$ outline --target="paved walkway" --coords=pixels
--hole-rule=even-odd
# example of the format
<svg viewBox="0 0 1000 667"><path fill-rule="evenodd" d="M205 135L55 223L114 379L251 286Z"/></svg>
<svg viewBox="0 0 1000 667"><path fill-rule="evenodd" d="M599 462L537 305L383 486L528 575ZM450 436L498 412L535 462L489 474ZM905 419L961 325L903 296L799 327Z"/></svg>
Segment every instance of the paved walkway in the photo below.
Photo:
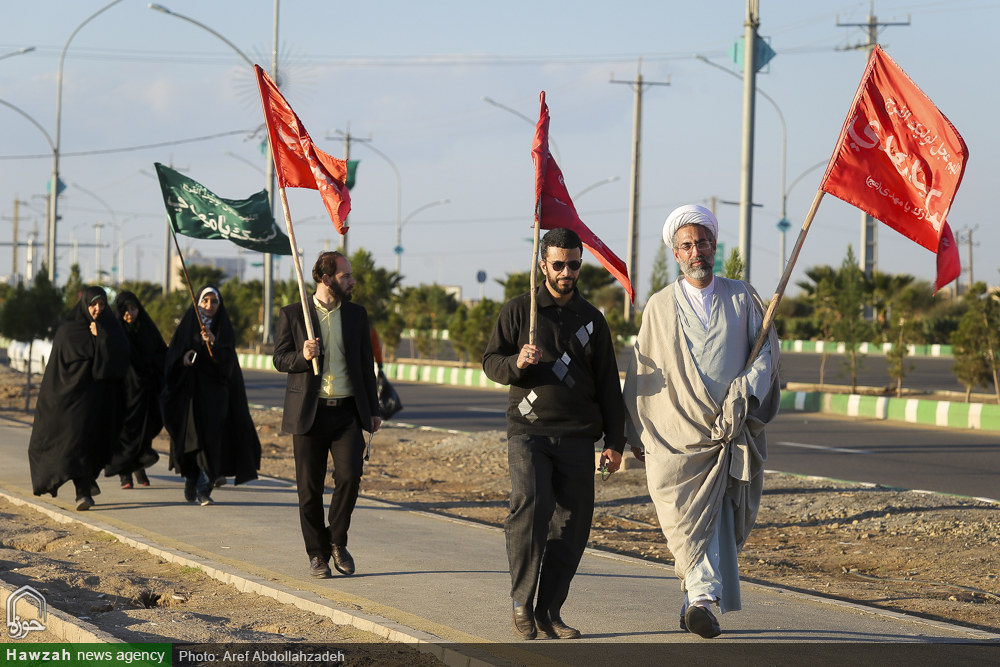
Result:
<svg viewBox="0 0 1000 667"><path fill-rule="evenodd" d="M586 552L563 613L564 619L586 635L580 642L540 641L515 643L510 624L509 582L502 530L362 498L354 515L349 546L357 562L357 575L316 581L310 577L298 525L296 495L291 483L266 478L240 487L226 486L212 494L218 503L207 508L183 503L181 478L169 472L163 460L150 471L151 487L124 491L108 478L95 508L84 513L74 511L71 484L55 499L31 495L26 452L29 428L0 424L0 488L7 497L24 500L143 544L173 560L193 559L206 571L245 588L324 612L336 619L395 639L439 643L453 665L463 660L460 655L477 655L488 664L523 663L545 656L576 662L570 655L581 650L580 659L600 649L594 642L638 644L705 644L705 640L677 630L681 594L672 568L593 550ZM744 611L720 617L724 633L711 644L733 642L889 642L990 642L1000 646L1000 636L757 585L743 584Z"/></svg>

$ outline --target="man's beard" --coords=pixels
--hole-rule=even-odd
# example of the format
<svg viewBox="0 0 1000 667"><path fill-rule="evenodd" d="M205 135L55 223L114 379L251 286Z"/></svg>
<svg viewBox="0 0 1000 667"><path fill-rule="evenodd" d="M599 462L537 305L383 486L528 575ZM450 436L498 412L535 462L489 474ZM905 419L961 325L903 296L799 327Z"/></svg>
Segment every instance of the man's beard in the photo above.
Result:
<svg viewBox="0 0 1000 667"><path fill-rule="evenodd" d="M335 282L330 282L330 288L333 293L339 301L352 301L352 291L347 291L341 288L339 284Z"/></svg>
<svg viewBox="0 0 1000 667"><path fill-rule="evenodd" d="M712 274L712 263L708 257L697 257L691 260L679 262L683 274L691 279L700 281L705 279ZM701 266L697 267L692 266L695 260L701 260Z"/></svg>
<svg viewBox="0 0 1000 667"><path fill-rule="evenodd" d="M577 282L577 278L569 278L569 284L560 284L558 276L554 278L547 276L546 278L549 285L552 290L561 295L571 294L573 292Z"/></svg>

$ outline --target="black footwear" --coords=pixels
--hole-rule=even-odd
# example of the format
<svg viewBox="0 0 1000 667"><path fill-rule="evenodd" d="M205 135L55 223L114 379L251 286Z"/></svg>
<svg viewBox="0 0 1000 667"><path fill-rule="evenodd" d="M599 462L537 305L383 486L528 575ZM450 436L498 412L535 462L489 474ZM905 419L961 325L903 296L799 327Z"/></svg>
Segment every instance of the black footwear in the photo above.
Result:
<svg viewBox="0 0 1000 667"><path fill-rule="evenodd" d="M217 488L223 487L227 484L227 480L225 476L221 476L216 478L213 485Z"/></svg>
<svg viewBox="0 0 1000 667"><path fill-rule="evenodd" d="M688 629L685 619L685 614L681 613L679 621L679 629L687 633Z"/></svg>
<svg viewBox="0 0 1000 667"><path fill-rule="evenodd" d="M139 470L135 472L135 479L136 483L140 486L148 487L151 484L148 477L144 470Z"/></svg>
<svg viewBox="0 0 1000 667"><path fill-rule="evenodd" d="M550 638L569 639L576 639L581 637L581 633L576 629L565 624L557 613L535 609L535 624L538 630Z"/></svg>
<svg viewBox="0 0 1000 667"><path fill-rule="evenodd" d="M317 578L331 578L332 574L327 561L318 556L313 556L310 560L310 575Z"/></svg>
<svg viewBox="0 0 1000 667"><path fill-rule="evenodd" d="M214 504L214 502L208 493L198 493L196 498L196 502L202 506L208 506Z"/></svg>
<svg viewBox="0 0 1000 667"><path fill-rule="evenodd" d="M706 607L698 605L693 605L688 607L685 613L684 619L686 627L689 631L699 635L703 638L713 638L721 635L721 628L714 614Z"/></svg>
<svg viewBox="0 0 1000 667"><path fill-rule="evenodd" d="M95 505L93 498L89 496L84 496L78 499L77 498L77 502L76 511L85 511Z"/></svg>
<svg viewBox="0 0 1000 667"><path fill-rule="evenodd" d="M196 489L197 481L196 479L186 478L185 482L184 495L185 500L189 503L195 503L197 499L197 494Z"/></svg>
<svg viewBox="0 0 1000 667"><path fill-rule="evenodd" d="M537 633L534 616L530 607L513 601L513 626L515 633L523 639L528 640L535 640Z"/></svg>
<svg viewBox="0 0 1000 667"><path fill-rule="evenodd" d="M355 563L353 558L345 546L339 545L332 545L332 557L335 568L344 575L352 575L355 571Z"/></svg>

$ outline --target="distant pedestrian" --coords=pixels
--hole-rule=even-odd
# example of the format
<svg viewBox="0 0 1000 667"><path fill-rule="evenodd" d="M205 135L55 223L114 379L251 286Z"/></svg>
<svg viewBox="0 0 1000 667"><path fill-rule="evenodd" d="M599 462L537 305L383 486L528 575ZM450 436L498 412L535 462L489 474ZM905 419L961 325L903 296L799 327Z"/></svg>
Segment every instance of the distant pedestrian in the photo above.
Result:
<svg viewBox="0 0 1000 667"><path fill-rule="evenodd" d="M193 305L186 311L173 336L166 355L165 387L160 399L165 426L171 438L170 467L185 478L184 495L186 502L212 505L211 491L215 480L221 476L234 476L236 485L256 479L261 457L261 445L249 410L243 377L236 352L234 331L218 289L207 285L198 292L197 311Z"/></svg>
<svg viewBox="0 0 1000 667"><path fill-rule="evenodd" d="M339 252L322 252L315 263L311 274L317 287L309 302L309 313L315 338L308 339L302 303L294 303L281 308L276 329L273 363L276 369L287 374L282 430L292 434L301 527L312 576L320 578L331 577L329 562L332 555L335 568L345 576L355 573L355 561L347 548L349 527L359 492L365 447L364 430L372 434L380 428L382 421L379 413L369 321L364 308L351 302L355 282L349 260ZM328 458L332 455L334 470L334 487L327 519L322 508ZM318 362L319 376L313 370L313 359Z"/></svg>
<svg viewBox="0 0 1000 667"><path fill-rule="evenodd" d="M108 307L106 293L102 287L92 286L84 289L68 320L60 326L55 335L40 387L28 453L34 495L49 493L55 497L60 486L68 480L73 480L76 493L76 510L84 511L95 505L93 498L101 492L96 479L110 458L122 428L124 404L122 383L129 365L129 345L125 334Z"/></svg>
<svg viewBox="0 0 1000 667"><path fill-rule="evenodd" d="M152 440L162 431L163 423L159 400L164 383L164 371L167 346L156 326L133 292L123 291L116 296L115 309L129 343L129 368L124 380L124 423L119 440L105 469L106 476L119 475L122 489L132 489L133 483L148 487L150 483L145 470L157 462L160 455L152 448Z"/></svg>
<svg viewBox="0 0 1000 667"><path fill-rule="evenodd" d="M560 228L548 231L541 240L539 265L546 282L537 288L536 342L529 343L530 294L523 294L504 304L483 357L483 368L490 380L510 386L507 419L508 456L511 482L510 511L504 524L512 585L514 631L523 639L535 639L539 630L551 638L579 638L582 633L564 623L560 613L588 540L594 510L595 443L604 437L602 460L609 474L618 470L625 443L624 432L625 413L611 332L602 313L581 297L576 287L582 263L582 243L576 232Z"/></svg>
<svg viewBox="0 0 1000 667"><path fill-rule="evenodd" d="M762 495L763 465L767 455L764 427L777 413L780 396L778 381L779 344L773 327L760 353L748 363L748 358L762 325L763 313L758 294L748 282L713 276L718 221L705 207L690 205L673 210L663 226L663 240L670 245L684 276L648 299L624 387L624 397L631 417L629 441L636 456L645 460L648 486L685 598L681 609L680 628L707 638L718 636L722 629L710 606L717 604L722 613L742 609L737 556L754 524Z"/></svg>

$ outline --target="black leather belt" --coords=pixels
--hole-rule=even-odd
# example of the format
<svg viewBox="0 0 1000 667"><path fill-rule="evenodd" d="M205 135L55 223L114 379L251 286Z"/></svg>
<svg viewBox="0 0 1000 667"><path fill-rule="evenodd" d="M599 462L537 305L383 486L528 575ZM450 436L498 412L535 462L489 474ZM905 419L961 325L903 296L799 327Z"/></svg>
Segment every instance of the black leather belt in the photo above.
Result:
<svg viewBox="0 0 1000 667"><path fill-rule="evenodd" d="M318 405L329 407L343 407L347 405L349 401L353 401L353 397L329 398L320 397L318 400L319 401Z"/></svg>

